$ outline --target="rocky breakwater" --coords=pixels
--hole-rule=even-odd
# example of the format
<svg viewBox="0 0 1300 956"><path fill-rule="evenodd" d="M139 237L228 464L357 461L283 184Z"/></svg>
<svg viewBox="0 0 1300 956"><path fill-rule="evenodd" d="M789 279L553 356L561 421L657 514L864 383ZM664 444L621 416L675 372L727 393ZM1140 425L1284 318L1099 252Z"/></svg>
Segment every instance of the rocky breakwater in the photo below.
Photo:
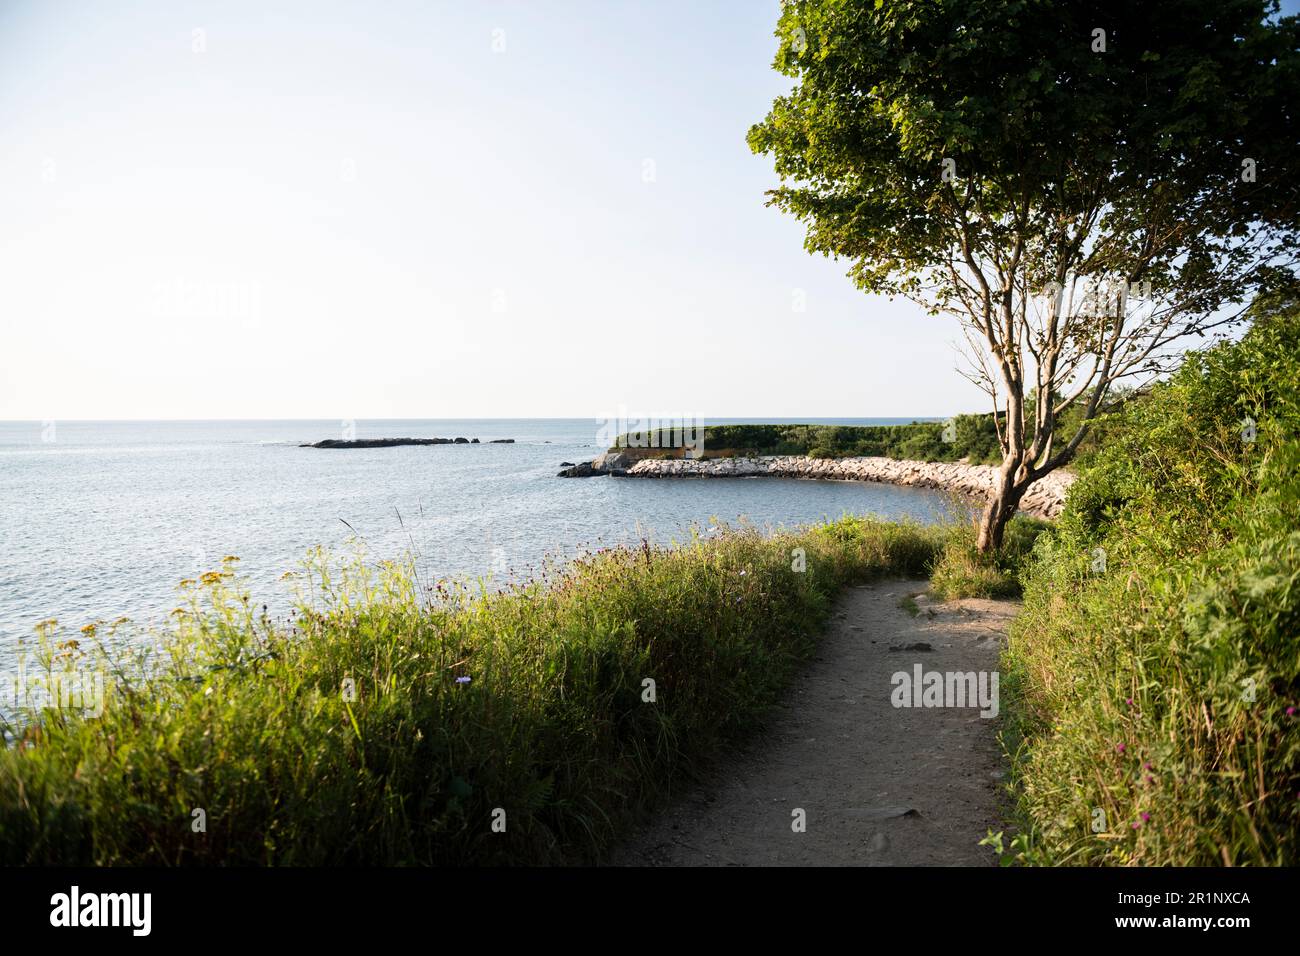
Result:
<svg viewBox="0 0 1300 956"><path fill-rule="evenodd" d="M924 462L875 457L820 459L795 456L764 457L698 460L678 459L644 459L619 472L628 477L664 478L683 477L753 477L766 476L838 480L861 480L943 490L985 498L993 485L996 469L991 466L943 462ZM1049 518L1057 516L1062 509L1066 491L1073 480L1073 474L1057 470L1032 485L1020 503L1020 510L1029 514ZM612 474L616 472L593 470L590 474ZM596 461L610 458L608 454Z"/></svg>

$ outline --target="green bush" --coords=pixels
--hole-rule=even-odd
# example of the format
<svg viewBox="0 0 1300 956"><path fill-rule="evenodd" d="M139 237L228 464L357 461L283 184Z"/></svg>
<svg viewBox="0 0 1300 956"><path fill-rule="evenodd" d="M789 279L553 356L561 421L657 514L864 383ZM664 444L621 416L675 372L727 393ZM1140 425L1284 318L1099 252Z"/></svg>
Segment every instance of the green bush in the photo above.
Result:
<svg viewBox="0 0 1300 956"><path fill-rule="evenodd" d="M838 588L882 574L920 576L940 548L945 530L847 517L830 525L767 537L743 529L669 548L609 549L519 588L472 598L467 588L424 582L412 566L312 561L292 624L274 623L257 614L228 567L189 584L190 607L159 640L162 658L122 661L102 718L48 710L0 747L0 864L434 864L551 863L593 860L635 818L663 799L683 771L760 718L810 651ZM44 633L45 666L55 671L107 662L59 635L53 623ZM491 831L495 808L506 811L506 832ZM206 833L192 830L193 810L206 811ZM645 702L646 679L655 681L656 702ZM340 691L354 680L355 701Z"/></svg>
<svg viewBox="0 0 1300 956"><path fill-rule="evenodd" d="M1015 776L1022 828L1018 851L1024 862L1139 865L1294 865L1300 862L1300 652L1300 397L1300 309L1262 315L1242 341L1191 355L1171 380L1126 403L1109 424L1105 442L1071 490L1059 527L1040 537L1026 573L1025 607L1013 626L1004 663L1016 733ZM1253 442L1243 430L1246 417L1258 423Z"/></svg>
<svg viewBox="0 0 1300 956"><path fill-rule="evenodd" d="M926 422L887 426L742 424L712 425L704 428L704 453L735 452L758 455L805 455L816 458L871 456L928 461L954 461L965 459L978 464L1000 462L1001 454L992 415L957 415L947 441L944 436L946 422ZM637 436L634 447L673 447L674 437L669 429ZM616 438L615 447L630 443L627 435Z"/></svg>

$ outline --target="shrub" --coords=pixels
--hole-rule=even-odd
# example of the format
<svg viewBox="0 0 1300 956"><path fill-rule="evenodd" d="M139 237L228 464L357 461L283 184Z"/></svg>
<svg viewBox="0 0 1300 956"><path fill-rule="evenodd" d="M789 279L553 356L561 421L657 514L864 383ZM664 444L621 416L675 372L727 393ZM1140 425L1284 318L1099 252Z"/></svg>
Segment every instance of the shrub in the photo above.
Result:
<svg viewBox="0 0 1300 956"><path fill-rule="evenodd" d="M1015 782L1022 828L1021 857L1025 862L1162 865L1297 864L1300 827L1300 656L1295 652L1300 608L1300 311L1293 308L1259 319L1242 341L1191 355L1172 379L1125 405L1110 425L1107 440L1071 490L1058 529L1040 539L1026 574L1025 609L1013 625L1004 663L1013 697ZM1243 420L1257 422L1254 440L1243 440Z"/></svg>

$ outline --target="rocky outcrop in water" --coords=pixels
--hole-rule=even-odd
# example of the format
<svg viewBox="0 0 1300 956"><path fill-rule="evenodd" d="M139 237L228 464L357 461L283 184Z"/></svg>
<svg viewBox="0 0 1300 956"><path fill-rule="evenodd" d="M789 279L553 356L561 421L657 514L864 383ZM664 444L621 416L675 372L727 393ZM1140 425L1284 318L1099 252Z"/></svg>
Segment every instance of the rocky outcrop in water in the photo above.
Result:
<svg viewBox="0 0 1300 956"><path fill-rule="evenodd" d="M630 470L636 462L628 455L618 452L606 452L592 461L570 466L558 473L558 477L591 477L605 475L619 477L628 475Z"/></svg>
<svg viewBox="0 0 1300 956"><path fill-rule="evenodd" d="M579 477L609 474L648 478L756 477L764 476L837 480L862 480L949 491L984 498L992 487L996 471L995 467L952 462L924 462L875 457L816 459L799 456L777 456L702 460L657 458L645 459L629 464L622 458L619 471L610 468L611 453L607 453L594 461L562 472L562 476ZM1020 510L1033 515L1051 518L1059 514L1067 491L1075 476L1058 469L1032 485L1020 503Z"/></svg>
<svg viewBox="0 0 1300 956"><path fill-rule="evenodd" d="M349 449L391 447L409 445L479 444L479 438L469 439L462 437L455 438L388 438L366 439L327 439L312 443L303 443L299 447L331 449ZM514 439L500 439L493 442L513 443Z"/></svg>

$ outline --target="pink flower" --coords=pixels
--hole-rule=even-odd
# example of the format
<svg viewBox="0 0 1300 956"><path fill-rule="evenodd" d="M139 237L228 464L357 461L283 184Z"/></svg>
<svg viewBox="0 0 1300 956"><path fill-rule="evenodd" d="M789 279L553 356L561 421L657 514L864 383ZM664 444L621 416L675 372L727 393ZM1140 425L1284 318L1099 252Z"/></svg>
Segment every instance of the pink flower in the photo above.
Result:
<svg viewBox="0 0 1300 956"><path fill-rule="evenodd" d="M1126 744L1120 743L1115 748L1117 753L1124 753L1126 749Z"/></svg>

